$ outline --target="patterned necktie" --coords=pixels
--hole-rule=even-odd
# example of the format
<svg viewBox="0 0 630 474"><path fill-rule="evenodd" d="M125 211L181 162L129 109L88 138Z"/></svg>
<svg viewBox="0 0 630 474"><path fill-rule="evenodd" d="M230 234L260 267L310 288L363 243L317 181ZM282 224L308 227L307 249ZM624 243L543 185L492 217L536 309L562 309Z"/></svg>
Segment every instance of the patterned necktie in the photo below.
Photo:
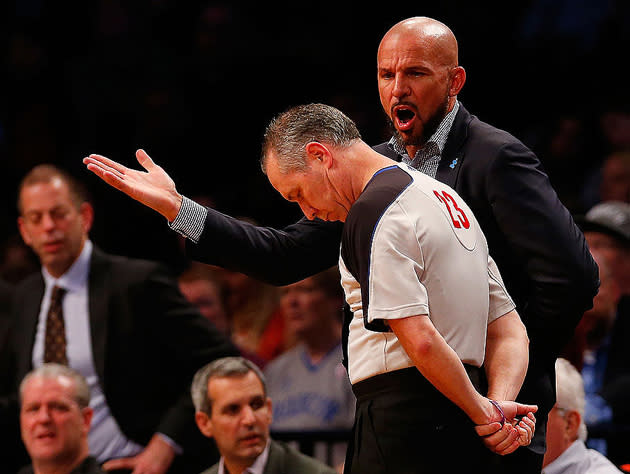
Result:
<svg viewBox="0 0 630 474"><path fill-rule="evenodd" d="M53 362L65 365L69 365L66 353L66 344L65 327L62 308L62 300L66 290L63 288L55 286L52 291L51 300L46 323L44 358L44 363Z"/></svg>

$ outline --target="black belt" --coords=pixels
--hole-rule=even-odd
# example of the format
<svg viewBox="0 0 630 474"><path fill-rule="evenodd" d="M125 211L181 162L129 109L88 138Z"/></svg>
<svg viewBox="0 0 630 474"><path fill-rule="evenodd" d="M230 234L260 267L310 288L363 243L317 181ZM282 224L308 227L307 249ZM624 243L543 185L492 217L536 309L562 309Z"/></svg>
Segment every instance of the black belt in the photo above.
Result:
<svg viewBox="0 0 630 474"><path fill-rule="evenodd" d="M425 390L429 392L436 391L435 387L424 377L416 367L407 368L376 375L356 383L352 385L352 389L357 399L358 400L364 397L370 397L382 393L401 391L401 390L408 391L411 389L418 390ZM487 390L484 369L467 364L463 364L470 379L473 385L480 393L485 394Z"/></svg>

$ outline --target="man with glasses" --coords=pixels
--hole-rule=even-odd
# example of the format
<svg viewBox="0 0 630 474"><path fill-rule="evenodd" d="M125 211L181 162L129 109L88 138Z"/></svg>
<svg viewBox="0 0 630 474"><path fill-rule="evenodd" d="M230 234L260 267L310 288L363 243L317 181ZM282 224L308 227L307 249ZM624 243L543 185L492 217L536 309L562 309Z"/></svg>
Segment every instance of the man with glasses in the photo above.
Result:
<svg viewBox="0 0 630 474"><path fill-rule="evenodd" d="M585 443L587 436L587 430L584 421L584 411L585 401L583 380L580 374L574 366L565 359L558 358L555 365L556 373L557 401L549 413L546 436L547 448L543 462L543 474L594 473L599 474L616 473L621 472L608 459L596 450L586 448Z"/></svg>

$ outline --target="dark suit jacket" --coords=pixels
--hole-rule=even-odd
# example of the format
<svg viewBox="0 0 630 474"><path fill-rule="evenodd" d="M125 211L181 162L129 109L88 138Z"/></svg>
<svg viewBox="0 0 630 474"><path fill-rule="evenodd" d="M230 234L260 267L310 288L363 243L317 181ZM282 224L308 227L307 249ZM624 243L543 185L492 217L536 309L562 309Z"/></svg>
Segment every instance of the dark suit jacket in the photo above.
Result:
<svg viewBox="0 0 630 474"><path fill-rule="evenodd" d="M293 448L283 443L271 440L269 455L263 474L333 474L337 471L331 467L313 458L306 456ZM202 473L203 474L218 474L219 462Z"/></svg>
<svg viewBox="0 0 630 474"><path fill-rule="evenodd" d="M510 293L527 328L531 342L530 350L538 356L533 365L552 364L586 308L592 307L592 299L598 288L598 272L582 234L566 207L560 202L540 162L533 152L510 134L480 121L460 105L443 153L436 178L454 188L472 209L486 236L491 254L497 263ZM241 271L274 284L283 285L315 273L337 263L342 223L303 220L280 230L252 226L209 209L206 225L198 244L187 241L188 254L197 260ZM384 143L373 148L398 162L401 158Z"/></svg>
<svg viewBox="0 0 630 474"><path fill-rule="evenodd" d="M540 419L544 420L555 399L554 362L586 309L590 308L599 284L597 267L590 254L583 236L566 207L560 202L539 160L531 150L510 134L482 122L460 105L442 155L436 178L454 188L472 209L486 236L491 254L497 263L508 289L527 328L530 340L530 368L519 400L539 404ZM302 279L337 263L342 223L302 220L281 230L257 227L228 217L210 208L206 221L206 226L197 245L187 240L187 249L191 258L243 272L275 284L285 284ZM398 162L402 159L384 143L373 148ZM537 427L537 437L544 443L544 425L541 420Z"/></svg>
<svg viewBox="0 0 630 474"><path fill-rule="evenodd" d="M78 467L74 469L67 474L104 474L104 472L97 463L95 459L88 456ZM27 466L20 470L18 474L33 474L34 471L32 466Z"/></svg>
<svg viewBox="0 0 630 474"><path fill-rule="evenodd" d="M19 431L19 419L15 407L15 403L11 395L13 382L11 371L13 359L10 346L11 328L11 316L10 311L13 286L0 280L0 444L2 448L0 458L0 467L8 473L13 473L28 460L27 455L20 438Z"/></svg>
<svg viewBox="0 0 630 474"><path fill-rule="evenodd" d="M153 262L109 255L94 247L89 272L89 310L92 351L96 370L111 412L125 435L137 443L146 444L155 432L162 432L184 448L184 458L199 455L195 448L203 445L205 452L214 454L213 460L219 459L199 432L194 420L194 410L189 392L192 377L198 368L219 357L239 354L231 342L189 304L180 293L175 279L163 265ZM39 272L25 280L17 287L14 304L14 322L13 351L15 355L14 390L28 371L32 370L32 353L39 311L44 291L44 280Z"/></svg>
<svg viewBox="0 0 630 474"><path fill-rule="evenodd" d="M7 379L10 363L9 338L11 322L10 309L13 290L12 285L0 280L0 396L8 394L10 380Z"/></svg>

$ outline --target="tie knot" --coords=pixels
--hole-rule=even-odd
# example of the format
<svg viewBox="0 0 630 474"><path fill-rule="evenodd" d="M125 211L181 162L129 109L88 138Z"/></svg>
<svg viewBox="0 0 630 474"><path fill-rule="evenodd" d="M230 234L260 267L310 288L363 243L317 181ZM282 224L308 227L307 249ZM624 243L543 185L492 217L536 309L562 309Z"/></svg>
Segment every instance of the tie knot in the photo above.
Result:
<svg viewBox="0 0 630 474"><path fill-rule="evenodd" d="M61 287L55 285L53 288L51 297L51 301L55 302L57 303L61 301L67 290L65 288Z"/></svg>

